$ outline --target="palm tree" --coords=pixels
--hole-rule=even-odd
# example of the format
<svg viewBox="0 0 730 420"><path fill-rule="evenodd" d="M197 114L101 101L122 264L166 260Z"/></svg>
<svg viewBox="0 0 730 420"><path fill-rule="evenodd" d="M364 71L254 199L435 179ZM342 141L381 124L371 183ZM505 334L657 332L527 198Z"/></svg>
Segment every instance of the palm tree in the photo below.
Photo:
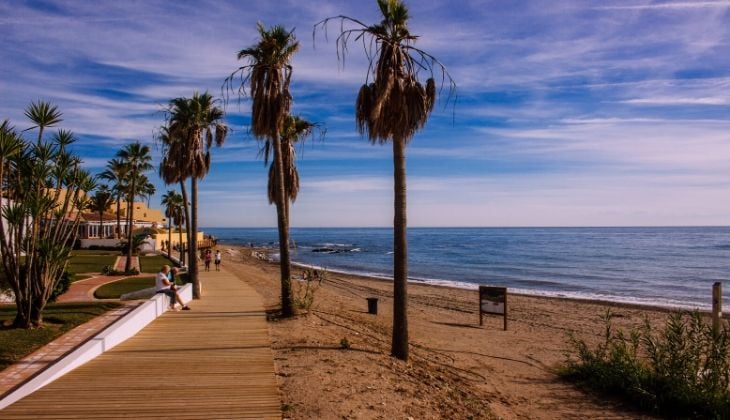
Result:
<svg viewBox="0 0 730 420"><path fill-rule="evenodd" d="M210 150L213 145L221 146L224 142L228 132L228 127L223 121L224 114L222 109L216 105L216 100L207 92L200 94L195 92L191 98L178 98L171 100L168 111L169 115L168 137L169 145L168 153L163 162L163 166L171 166L170 171L178 174L170 179L191 179L190 225L188 246L189 276L193 283L193 296L198 300L201 296L201 285L198 277L197 254L197 234L198 180L204 178L210 168L211 157Z"/></svg>
<svg viewBox="0 0 730 420"><path fill-rule="evenodd" d="M25 116L31 120L35 125L30 127L25 131L38 128L37 145L40 145L42 140L45 128L52 127L63 121L61 118L62 115L56 106L44 101L39 101L37 102L33 102L25 109Z"/></svg>
<svg viewBox="0 0 730 420"><path fill-rule="evenodd" d="M260 37L259 43L240 51L236 57L240 60L247 60L247 64L240 67L227 78L224 84L232 91L234 80L238 80L237 75L241 77L241 83L238 90L239 94L245 93L245 84L249 85L252 102L251 131L256 138L270 140L274 155L273 164L277 188L275 194L279 237L282 316L287 317L294 313L292 304L288 222L285 206L286 194L283 181L284 171L281 136L292 100L289 88L292 72L290 62L293 55L298 49L299 45L292 31L288 31L281 26L276 25L267 30L260 22L257 26Z"/></svg>
<svg viewBox="0 0 730 420"><path fill-rule="evenodd" d="M129 188L127 192L127 201L128 217L127 224L128 228L127 249L127 255L125 267L125 271L130 271L132 267L133 241L133 220L134 200L139 193L138 187L141 178L145 172L154 168L150 163L151 159L150 150L149 146L136 142L126 146L117 153L117 157L121 159L127 166L129 175Z"/></svg>
<svg viewBox="0 0 730 420"><path fill-rule="evenodd" d="M182 219L186 226L186 234L188 239L188 243L192 243L192 238L190 226L190 213L189 202L185 182L186 176L184 171L187 152L182 141L171 136L169 126L162 127L156 137L162 143L163 151L163 157L159 169L159 174L167 186L176 182L179 184L182 198ZM180 240L180 262L183 267L185 264L185 255L183 252L184 246L182 240Z"/></svg>
<svg viewBox="0 0 730 420"><path fill-rule="evenodd" d="M138 195L142 198L147 200L147 206L149 209L150 203L150 198L154 195L156 191L156 187L150 182L148 177L144 175L140 177L138 189Z"/></svg>
<svg viewBox="0 0 730 420"><path fill-rule="evenodd" d="M113 201L112 193L107 185L101 185L97 187L95 195L91 197L90 204L90 209L98 213L99 217L99 238L103 237L103 215L111 205Z"/></svg>
<svg viewBox="0 0 730 420"><path fill-rule="evenodd" d="M103 179L112 182L111 190L114 196L116 204L116 230L115 235L117 239L121 239L121 205L122 197L126 195L127 181L127 176L128 168L121 159L112 159L108 161L106 168L99 176Z"/></svg>
<svg viewBox="0 0 730 420"><path fill-rule="evenodd" d="M165 215L168 219L168 255L171 255L171 247L170 249L172 227L173 221L178 228L179 233L180 255L180 261L184 261L183 255L182 238L182 231L181 226L184 220L184 198L174 190L170 190L162 196L162 204L165 208Z"/></svg>
<svg viewBox="0 0 730 420"><path fill-rule="evenodd" d="M290 214L289 203L295 202L298 195L299 187L299 174L296 165L296 153L295 144L309 135L318 126L298 116L290 116L286 118L283 129L280 135L282 154L282 161L284 176L285 209L287 224L290 220ZM278 189L278 181L274 165L269 165L268 184L268 195L269 203L272 204L276 202L276 196ZM268 163L269 156L272 148L270 141L265 141L261 152L264 157L265 164Z"/></svg>
<svg viewBox="0 0 730 420"><path fill-rule="evenodd" d="M359 21L346 16L331 17L320 22L314 27L325 29L328 22L333 19L354 25L353 29L343 29L337 39L338 56L344 57L350 41L362 42L368 59L373 81L369 83L370 74L366 77L366 82L360 89L356 102L356 122L361 135L366 134L371 142L381 144L392 141L394 172L394 295L392 353L397 359L408 360L407 285L407 223L406 200L406 164L405 147L414 134L424 126L436 100L436 89L433 77L434 70L440 70L443 80L449 80L450 94L456 86L445 68L435 57L413 46L417 36L411 34L407 28L408 10L402 0L377 0L383 19L375 25L366 25ZM423 85L418 78L421 69L430 76Z"/></svg>

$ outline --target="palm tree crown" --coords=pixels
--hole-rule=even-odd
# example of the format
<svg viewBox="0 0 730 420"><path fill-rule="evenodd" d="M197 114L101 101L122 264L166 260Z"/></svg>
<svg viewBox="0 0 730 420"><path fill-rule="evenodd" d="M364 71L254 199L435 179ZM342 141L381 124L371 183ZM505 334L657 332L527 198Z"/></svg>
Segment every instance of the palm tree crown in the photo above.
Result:
<svg viewBox="0 0 730 420"><path fill-rule="evenodd" d="M239 51L236 57L240 60L247 60L248 64L240 67L226 79L226 84L231 88L235 75L241 74L241 84L238 93L245 93L244 86L250 84L249 92L252 99L251 131L256 138L269 138L281 132L291 104L291 96L289 90L292 68L289 63L293 54L298 50L299 45L292 31L288 31L282 26L276 25L267 30L258 22L257 29L261 38L257 44Z"/></svg>

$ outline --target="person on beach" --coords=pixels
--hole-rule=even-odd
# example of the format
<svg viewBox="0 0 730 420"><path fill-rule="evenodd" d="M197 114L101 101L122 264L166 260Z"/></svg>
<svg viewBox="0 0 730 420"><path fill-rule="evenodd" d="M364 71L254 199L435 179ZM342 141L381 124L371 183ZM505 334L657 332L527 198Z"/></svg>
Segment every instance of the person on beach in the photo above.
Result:
<svg viewBox="0 0 730 420"><path fill-rule="evenodd" d="M175 309L175 302L179 303L182 307L183 310L190 310L190 308L186 305L184 303L177 292L177 289L168 277L170 270L170 265L163 265L160 272L157 273L155 283L155 289L156 293L165 293L170 299L170 309Z"/></svg>
<svg viewBox="0 0 730 420"><path fill-rule="evenodd" d="M205 254L204 260L205 266L205 271L210 271L210 265L212 261L212 253L210 249L208 249Z"/></svg>
<svg viewBox="0 0 730 420"><path fill-rule="evenodd" d="M215 263L216 271L220 271L221 258L221 254L220 250L216 250L215 255Z"/></svg>

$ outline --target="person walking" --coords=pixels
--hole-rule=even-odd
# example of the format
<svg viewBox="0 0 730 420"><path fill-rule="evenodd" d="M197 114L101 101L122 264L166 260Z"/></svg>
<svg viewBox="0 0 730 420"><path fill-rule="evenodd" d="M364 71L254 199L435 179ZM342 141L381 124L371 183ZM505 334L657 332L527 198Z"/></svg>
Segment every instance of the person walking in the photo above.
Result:
<svg viewBox="0 0 730 420"><path fill-rule="evenodd" d="M205 267L205 271L210 271L210 267L212 260L212 253L210 249L208 249L205 254L205 260L204 258Z"/></svg>
<svg viewBox="0 0 730 420"><path fill-rule="evenodd" d="M221 254L220 250L216 250L215 255L215 260L214 258L216 271L220 271L221 259Z"/></svg>

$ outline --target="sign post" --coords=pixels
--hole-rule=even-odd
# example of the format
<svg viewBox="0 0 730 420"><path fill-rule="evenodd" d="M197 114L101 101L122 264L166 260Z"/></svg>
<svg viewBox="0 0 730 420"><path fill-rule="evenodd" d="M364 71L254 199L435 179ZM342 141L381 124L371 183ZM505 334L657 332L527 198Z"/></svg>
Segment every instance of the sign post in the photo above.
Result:
<svg viewBox="0 0 730 420"><path fill-rule="evenodd" d="M499 314L503 315L503 320L504 330L507 331L507 287L479 286L479 306L480 326L483 325L483 314Z"/></svg>
<svg viewBox="0 0 730 420"><path fill-rule="evenodd" d="M713 298L712 313L713 329L713 333L716 337L718 335L721 327L722 309L722 282L715 282L713 286Z"/></svg>

